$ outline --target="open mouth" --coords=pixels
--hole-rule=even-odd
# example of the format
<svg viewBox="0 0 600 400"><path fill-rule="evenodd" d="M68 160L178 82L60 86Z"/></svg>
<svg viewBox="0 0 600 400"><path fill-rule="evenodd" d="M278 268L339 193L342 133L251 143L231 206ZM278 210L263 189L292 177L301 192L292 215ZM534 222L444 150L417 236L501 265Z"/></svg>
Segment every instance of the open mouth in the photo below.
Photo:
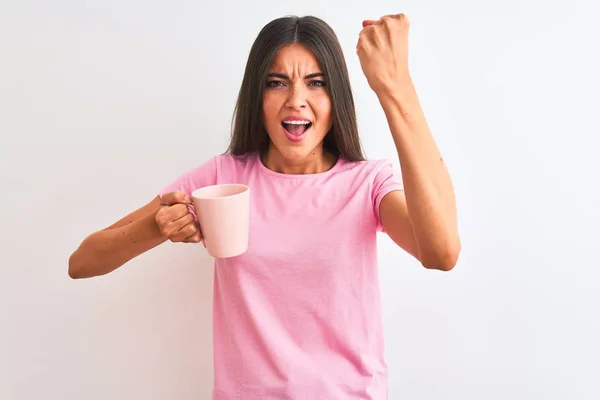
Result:
<svg viewBox="0 0 600 400"><path fill-rule="evenodd" d="M282 122L282 125L285 130L292 135L296 136L300 136L304 134L313 124L309 121L289 121L285 122Z"/></svg>

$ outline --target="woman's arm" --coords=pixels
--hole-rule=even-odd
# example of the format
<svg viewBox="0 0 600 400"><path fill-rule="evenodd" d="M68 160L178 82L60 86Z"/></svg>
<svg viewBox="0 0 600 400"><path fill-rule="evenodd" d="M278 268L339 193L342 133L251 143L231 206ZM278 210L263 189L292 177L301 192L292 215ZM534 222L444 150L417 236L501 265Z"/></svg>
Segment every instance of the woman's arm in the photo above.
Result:
<svg viewBox="0 0 600 400"><path fill-rule="evenodd" d="M457 218L454 191L450 177L436 144L430 132L409 72L408 59L408 36L410 23L404 14L383 16L379 21L364 20L357 47L357 52L364 72L370 86L377 95L385 113L399 157L404 183L404 192L397 191L387 194L380 204L380 217L382 225L396 243L417 257L426 268L445 270L452 269L456 263L461 248L457 225Z"/></svg>
<svg viewBox="0 0 600 400"><path fill-rule="evenodd" d="M69 276L73 278L87 278L106 274L116 269L134 258L168 240L175 242L198 243L202 240L200 228L189 208L193 207L191 197L181 191L173 191L156 197L149 203L128 215L107 228L89 235L69 258Z"/></svg>
<svg viewBox="0 0 600 400"><path fill-rule="evenodd" d="M415 91L411 82L407 80L393 93L380 96L380 101L388 121L400 161L404 185L404 192L393 192L384 197L380 206L380 213L382 225L395 242L401 245L407 243L414 248L417 257L424 266L431 269L450 270L455 266L461 248L457 224L456 202L452 183L449 174L435 142L429 130Z"/></svg>
<svg viewBox="0 0 600 400"><path fill-rule="evenodd" d="M162 234L156 222L155 218L160 206L160 198L156 197L151 202L129 214L109 227L94 233L85 238L78 248L69 258L69 276L74 279L92 277L106 274L116 269L135 257L153 248L166 240Z"/></svg>

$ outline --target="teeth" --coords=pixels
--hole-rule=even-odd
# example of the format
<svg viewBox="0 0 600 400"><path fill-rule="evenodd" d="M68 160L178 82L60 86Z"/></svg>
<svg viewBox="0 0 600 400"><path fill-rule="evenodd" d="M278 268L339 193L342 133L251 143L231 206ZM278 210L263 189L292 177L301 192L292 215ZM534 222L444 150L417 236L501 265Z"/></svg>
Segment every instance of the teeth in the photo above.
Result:
<svg viewBox="0 0 600 400"><path fill-rule="evenodd" d="M291 121L284 121L285 124L296 125L306 125L310 124L310 121L298 121L295 120Z"/></svg>

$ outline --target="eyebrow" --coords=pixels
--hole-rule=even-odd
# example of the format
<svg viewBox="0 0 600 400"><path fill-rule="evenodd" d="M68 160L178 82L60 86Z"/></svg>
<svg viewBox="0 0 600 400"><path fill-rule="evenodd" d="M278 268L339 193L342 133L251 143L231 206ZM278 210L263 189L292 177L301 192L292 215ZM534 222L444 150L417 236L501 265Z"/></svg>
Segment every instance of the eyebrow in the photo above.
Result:
<svg viewBox="0 0 600 400"><path fill-rule="evenodd" d="M274 77L283 79L288 80L290 80L289 76L279 73L270 73L266 76L270 77ZM323 77L326 75L323 73L320 72L316 73L312 73L308 75L305 76L304 79L311 79L317 77Z"/></svg>

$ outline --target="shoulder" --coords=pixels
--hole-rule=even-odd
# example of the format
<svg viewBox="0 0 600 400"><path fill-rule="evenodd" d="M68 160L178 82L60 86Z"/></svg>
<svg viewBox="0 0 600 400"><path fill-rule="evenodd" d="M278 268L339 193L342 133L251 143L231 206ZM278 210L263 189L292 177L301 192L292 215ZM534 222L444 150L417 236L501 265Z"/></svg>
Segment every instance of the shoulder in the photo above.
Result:
<svg viewBox="0 0 600 400"><path fill-rule="evenodd" d="M341 160L338 170L340 172L356 178L362 177L374 181L377 176L382 174L399 173L399 169L395 167L392 161L388 159L373 159L375 160L355 161L351 161Z"/></svg>
<svg viewBox="0 0 600 400"><path fill-rule="evenodd" d="M258 158L258 155L254 153L249 153L241 155L236 155L225 153L212 157L209 161L213 163L217 169L244 169L255 164Z"/></svg>
<svg viewBox="0 0 600 400"><path fill-rule="evenodd" d="M386 194L393 190L403 190L403 184L402 175L399 167L396 167L394 163L388 159L377 159L354 162L344 162L340 165L339 169L345 177L345 182L352 182L353 184L360 185L371 192L371 197L378 202Z"/></svg>
<svg viewBox="0 0 600 400"><path fill-rule="evenodd" d="M205 160L199 164L191 168L187 171L185 171L184 175L189 175L193 176L199 174L204 175L208 174L211 175L241 170L255 163L257 158L254 154L236 155L225 153L221 154L215 155Z"/></svg>
<svg viewBox="0 0 600 400"><path fill-rule="evenodd" d="M161 194L172 191L178 190L189 194L198 188L219 183L231 182L239 180L239 176L243 175L245 170L251 167L252 163L256 162L256 156L250 154L241 156L237 156L229 154L219 154L211 157L181 174L161 189L159 193Z"/></svg>

